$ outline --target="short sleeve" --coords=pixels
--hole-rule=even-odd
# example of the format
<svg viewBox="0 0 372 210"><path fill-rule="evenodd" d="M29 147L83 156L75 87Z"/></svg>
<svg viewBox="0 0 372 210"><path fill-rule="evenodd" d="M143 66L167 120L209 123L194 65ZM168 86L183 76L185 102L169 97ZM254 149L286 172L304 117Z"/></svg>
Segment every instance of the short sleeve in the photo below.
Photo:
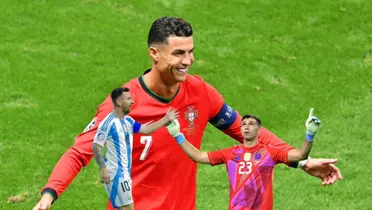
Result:
<svg viewBox="0 0 372 210"><path fill-rule="evenodd" d="M137 122L134 122L133 128L133 132L136 133L138 133L140 130L142 126L143 125Z"/></svg>
<svg viewBox="0 0 372 210"><path fill-rule="evenodd" d="M107 140L109 133L109 131L112 125L112 122L113 116L108 116L107 118L100 123L97 129L97 131L94 137L94 143L98 144L103 147Z"/></svg>
<svg viewBox="0 0 372 210"><path fill-rule="evenodd" d="M130 124L133 129L133 133L138 133L140 130L142 126L143 125L135 121L132 117L128 116L126 118L127 120Z"/></svg>
<svg viewBox="0 0 372 210"><path fill-rule="evenodd" d="M275 163L288 163L288 154L289 150L287 150L280 148L272 147L268 147L268 150L273 159Z"/></svg>
<svg viewBox="0 0 372 210"><path fill-rule="evenodd" d="M230 149L224 149L215 151L211 152L207 152L210 163L210 165L217 165L222 164L227 162L228 152L229 154Z"/></svg>
<svg viewBox="0 0 372 210"><path fill-rule="evenodd" d="M220 111L223 107L225 103L223 98L221 94L211 85L205 82L206 90L210 104L210 113L209 117L210 119L216 116Z"/></svg>
<svg viewBox="0 0 372 210"><path fill-rule="evenodd" d="M207 95L208 93L209 105L210 108L209 113L209 123L210 123L215 127L222 131L224 131L230 128L235 122L238 117L238 113L230 106L226 103L225 102L221 94L213 87L209 84L205 82L206 89ZM240 131L240 127L238 130L238 137L240 132ZM235 133L231 135L234 137Z"/></svg>

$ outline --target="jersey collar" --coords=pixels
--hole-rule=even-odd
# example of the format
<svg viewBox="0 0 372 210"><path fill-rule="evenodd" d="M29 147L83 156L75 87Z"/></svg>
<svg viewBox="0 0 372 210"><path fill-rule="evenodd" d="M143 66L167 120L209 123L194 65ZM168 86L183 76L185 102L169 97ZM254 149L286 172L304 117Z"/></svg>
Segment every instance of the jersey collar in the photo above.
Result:
<svg viewBox="0 0 372 210"><path fill-rule="evenodd" d="M246 147L244 144L244 143L240 146L243 148L245 149L243 150L250 152L250 151L254 151L259 148L262 146L260 145L262 144L258 143L255 145L251 147Z"/></svg>
<svg viewBox="0 0 372 210"><path fill-rule="evenodd" d="M144 75L149 72L151 71L151 69L147 69L138 79L141 86L145 91L148 94L153 98L162 103L168 104L169 103L176 97L179 92L180 88L180 87L178 88L176 93L173 98L169 99L166 99L160 96L155 93L149 88L147 86L144 81Z"/></svg>

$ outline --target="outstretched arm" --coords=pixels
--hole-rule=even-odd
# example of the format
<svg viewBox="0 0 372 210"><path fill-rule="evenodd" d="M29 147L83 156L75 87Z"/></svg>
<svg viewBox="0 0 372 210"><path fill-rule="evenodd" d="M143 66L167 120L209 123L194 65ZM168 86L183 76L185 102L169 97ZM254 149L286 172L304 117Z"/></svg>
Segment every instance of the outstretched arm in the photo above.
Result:
<svg viewBox="0 0 372 210"><path fill-rule="evenodd" d="M185 139L184 135L180 131L180 126L178 120L174 120L169 123L166 127L170 135L172 135L184 151L190 158L196 162L205 164L209 164L213 166L221 164L226 162L225 154L226 150L226 149L216 151L212 152L202 152L196 148L190 143Z"/></svg>
<svg viewBox="0 0 372 210"><path fill-rule="evenodd" d="M207 152L202 152L196 148L190 143L186 140L184 134L180 132L180 126L178 120L174 120L170 122L169 122L166 127L170 135L172 135L180 146L189 157L196 162L206 164L210 164L210 161Z"/></svg>
<svg viewBox="0 0 372 210"><path fill-rule="evenodd" d="M210 161L207 152L202 152L196 148L190 143L187 141L182 133L179 134L179 135L175 137L176 140L183 150L190 158L196 162L206 164L210 164Z"/></svg>
<svg viewBox="0 0 372 210"><path fill-rule="evenodd" d="M219 92L213 87L210 84L206 83L205 90L208 94L210 109L210 119L209 121L212 125L239 142L243 142L243 138L240 132L241 117L238 112L234 110L229 106L225 102L223 98ZM337 161L333 159L319 159L309 158L309 159L301 161L297 164L289 165L295 167L301 168L307 173L313 176L317 177L321 179L324 185L336 183L337 179L343 179L340 170L333 164ZM262 127L258 139L260 143L288 150L294 148L282 140L281 140L274 134L268 130Z"/></svg>
<svg viewBox="0 0 372 210"><path fill-rule="evenodd" d="M139 131L139 133L144 134L150 134L152 133L169 122L178 118L179 112L176 110L172 110L172 108L169 108L169 109L165 116L161 119L153 123L146 125L142 125Z"/></svg>
<svg viewBox="0 0 372 210"><path fill-rule="evenodd" d="M301 147L300 149L293 149L288 151L287 156L287 161L284 162L294 162L299 161L305 159L307 159L312 147L313 141L316 133L321 123L319 119L317 117L313 116L313 107L310 111L309 116L305 123L306 129L306 136L304 142Z"/></svg>
<svg viewBox="0 0 372 210"><path fill-rule="evenodd" d="M74 145L67 150L59 160L55 166L48 180L48 183L44 187L41 193L42 197L38 203L34 206L33 210L41 210L50 209L52 204L64 191L70 184L83 167L90 161L93 156L92 148L93 144L93 139L96 133L97 128L99 123L112 111L113 107L110 96L109 95L106 99L99 107L95 117L92 121L86 128L75 140Z"/></svg>

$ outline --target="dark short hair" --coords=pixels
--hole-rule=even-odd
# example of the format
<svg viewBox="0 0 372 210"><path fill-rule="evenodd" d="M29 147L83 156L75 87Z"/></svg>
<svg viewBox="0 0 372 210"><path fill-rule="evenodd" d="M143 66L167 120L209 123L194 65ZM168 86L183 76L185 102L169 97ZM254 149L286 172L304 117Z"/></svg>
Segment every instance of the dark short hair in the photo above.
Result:
<svg viewBox="0 0 372 210"><path fill-rule="evenodd" d="M111 93L111 98L113 103L116 104L116 99L124 92L129 92L129 88L125 87L118 87L120 88L115 88Z"/></svg>
<svg viewBox="0 0 372 210"><path fill-rule="evenodd" d="M148 47L149 47L153 44L165 44L169 43L167 41L170 36L187 37L193 36L193 32L191 24L181 18L166 16L164 17L158 18L158 19L154 21L150 29L147 42L148 42Z"/></svg>
<svg viewBox="0 0 372 210"><path fill-rule="evenodd" d="M261 120L256 116L248 114L246 114L242 117L242 121L245 119L251 118L255 119L256 122L258 126L261 126Z"/></svg>

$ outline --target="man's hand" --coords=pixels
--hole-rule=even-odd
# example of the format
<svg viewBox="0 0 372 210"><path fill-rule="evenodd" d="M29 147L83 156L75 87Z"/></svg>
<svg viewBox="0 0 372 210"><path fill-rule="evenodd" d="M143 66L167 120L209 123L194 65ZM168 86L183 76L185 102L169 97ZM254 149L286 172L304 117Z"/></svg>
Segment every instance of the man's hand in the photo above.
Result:
<svg viewBox="0 0 372 210"><path fill-rule="evenodd" d="M108 184L110 183L110 178L108 169L105 167L101 169L101 183Z"/></svg>
<svg viewBox="0 0 372 210"><path fill-rule="evenodd" d="M318 159L312 158L314 159L308 159L306 163L303 167L303 170L309 174L322 180L322 184L323 186L331 184L333 184L338 180L342 180L342 176L340 170L333 164L337 162L337 159Z"/></svg>
<svg viewBox="0 0 372 210"><path fill-rule="evenodd" d="M50 194L46 193L45 192L42 196L42 197L38 203L37 203L33 209L34 210L49 210L51 209L52 201L53 203L53 198Z"/></svg>
<svg viewBox="0 0 372 210"><path fill-rule="evenodd" d="M179 114L178 110L174 109L171 107L170 107L167 112L165 116L165 118L169 121L167 122L173 121L178 119L179 115Z"/></svg>
<svg viewBox="0 0 372 210"><path fill-rule="evenodd" d="M315 109L311 108L309 114L309 115L305 123L306 129L306 138L308 141L312 141L313 140L315 135L318 130L321 123L321 122L317 117L313 115L314 110Z"/></svg>

